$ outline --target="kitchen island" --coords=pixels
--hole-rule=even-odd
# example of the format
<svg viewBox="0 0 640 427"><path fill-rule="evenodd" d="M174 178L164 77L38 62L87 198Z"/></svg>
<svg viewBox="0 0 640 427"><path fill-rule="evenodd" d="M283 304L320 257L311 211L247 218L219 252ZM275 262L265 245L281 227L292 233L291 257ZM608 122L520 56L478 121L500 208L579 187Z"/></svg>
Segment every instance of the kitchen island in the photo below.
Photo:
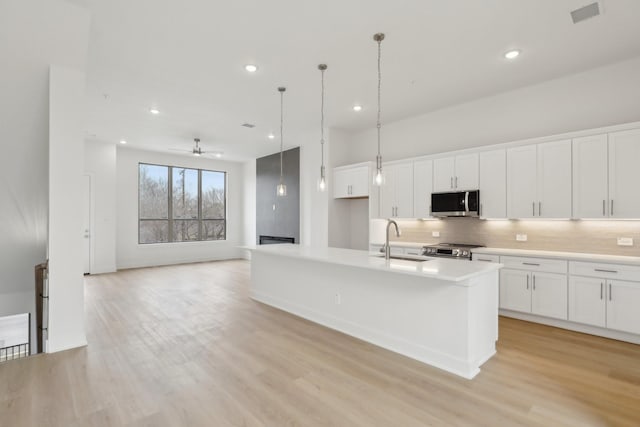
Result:
<svg viewBox="0 0 640 427"><path fill-rule="evenodd" d="M480 370L480 366L494 354L498 330L498 272L500 264L437 258L416 261L385 259L365 251L333 248L320 248L296 245L267 245L247 248L251 251L251 297L255 300L275 307L379 346L469 379L473 378Z"/></svg>

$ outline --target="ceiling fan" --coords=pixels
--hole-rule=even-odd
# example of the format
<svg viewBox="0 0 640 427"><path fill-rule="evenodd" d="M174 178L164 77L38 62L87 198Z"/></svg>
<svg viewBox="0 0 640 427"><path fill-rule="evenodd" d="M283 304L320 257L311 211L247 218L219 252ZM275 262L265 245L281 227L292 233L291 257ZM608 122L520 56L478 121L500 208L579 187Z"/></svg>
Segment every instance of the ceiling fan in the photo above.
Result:
<svg viewBox="0 0 640 427"><path fill-rule="evenodd" d="M200 155L210 154L216 157L217 158L221 158L223 153L219 151L214 152L204 151L200 146L200 138L194 138L194 143L195 143L194 147L190 150L170 148L171 151L178 151L191 153L193 155L197 157L202 156Z"/></svg>

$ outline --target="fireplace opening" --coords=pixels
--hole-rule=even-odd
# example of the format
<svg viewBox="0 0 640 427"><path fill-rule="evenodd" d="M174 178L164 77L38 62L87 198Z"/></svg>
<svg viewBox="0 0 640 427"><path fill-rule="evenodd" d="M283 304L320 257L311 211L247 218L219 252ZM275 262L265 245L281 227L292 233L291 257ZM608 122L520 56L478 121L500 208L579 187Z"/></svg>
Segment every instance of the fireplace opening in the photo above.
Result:
<svg viewBox="0 0 640 427"><path fill-rule="evenodd" d="M271 236L260 235L259 238L259 244L261 245L274 244L294 244L295 242L295 238L291 237Z"/></svg>

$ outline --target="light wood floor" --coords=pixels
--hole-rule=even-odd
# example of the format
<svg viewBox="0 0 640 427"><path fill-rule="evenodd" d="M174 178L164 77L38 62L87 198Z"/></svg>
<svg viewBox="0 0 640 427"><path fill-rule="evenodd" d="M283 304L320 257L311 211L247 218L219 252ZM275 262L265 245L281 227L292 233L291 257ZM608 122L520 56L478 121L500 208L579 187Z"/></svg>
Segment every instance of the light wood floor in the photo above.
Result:
<svg viewBox="0 0 640 427"><path fill-rule="evenodd" d="M498 354L484 365L481 373L471 382L260 304L248 299L249 264L243 260L124 271L86 279L86 318L89 347L0 364L0 426L9 426L374 426L475 425L492 426L530 425L539 426L571 426L640 425L640 346L618 342L509 319L501 319Z"/></svg>

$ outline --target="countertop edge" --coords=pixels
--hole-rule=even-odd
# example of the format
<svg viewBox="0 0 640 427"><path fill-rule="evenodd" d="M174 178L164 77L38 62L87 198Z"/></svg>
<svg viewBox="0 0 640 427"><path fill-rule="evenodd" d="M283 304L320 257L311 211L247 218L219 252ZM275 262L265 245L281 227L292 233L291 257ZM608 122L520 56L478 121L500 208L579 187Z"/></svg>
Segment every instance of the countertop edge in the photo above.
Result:
<svg viewBox="0 0 640 427"><path fill-rule="evenodd" d="M490 248L484 247L472 249L472 253L492 255L517 256L521 256L539 258L545 258L562 259L571 261L594 262L600 262L616 264L640 266L640 257L620 255L598 254L574 252L551 251L539 250L499 248Z"/></svg>

